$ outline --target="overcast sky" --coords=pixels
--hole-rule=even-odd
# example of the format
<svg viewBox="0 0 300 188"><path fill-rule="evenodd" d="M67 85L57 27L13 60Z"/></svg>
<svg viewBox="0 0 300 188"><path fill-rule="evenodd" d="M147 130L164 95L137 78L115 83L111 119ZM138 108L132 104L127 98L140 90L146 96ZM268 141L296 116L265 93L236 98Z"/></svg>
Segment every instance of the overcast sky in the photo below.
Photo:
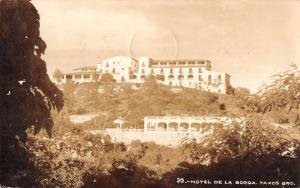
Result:
<svg viewBox="0 0 300 188"><path fill-rule="evenodd" d="M254 92L270 75L286 68L292 63L300 64L300 1L294 0L207 0L173 1L169 0L161 1L123 0L117 1L101 0L31 0L41 15L41 34L48 47L43 58L47 61L48 71L51 75L54 69L58 68L65 72L81 66L90 65L95 65L103 59L118 55L123 55L135 57L148 56L159 59L190 58L211 59L213 68L217 71L226 72L231 75L231 80L234 87L241 86L249 88Z"/></svg>

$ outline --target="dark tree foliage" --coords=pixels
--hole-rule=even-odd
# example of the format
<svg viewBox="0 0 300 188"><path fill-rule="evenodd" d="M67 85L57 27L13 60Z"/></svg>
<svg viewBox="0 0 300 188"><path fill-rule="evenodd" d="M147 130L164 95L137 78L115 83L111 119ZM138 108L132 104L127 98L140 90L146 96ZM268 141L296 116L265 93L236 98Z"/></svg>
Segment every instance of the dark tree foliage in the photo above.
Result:
<svg viewBox="0 0 300 188"><path fill-rule="evenodd" d="M262 100L260 106L263 113L270 112L278 112L282 114L285 113L293 113L297 116L294 120L294 125L300 125L300 111L299 113L300 105L300 71L296 64L290 66L290 69L280 73L273 75L273 79L272 83L268 85L263 87L259 92L261 96Z"/></svg>
<svg viewBox="0 0 300 188"><path fill-rule="evenodd" d="M60 82L62 79L64 75L62 71L58 69L56 69L53 73L53 77L56 81Z"/></svg>
<svg viewBox="0 0 300 188"><path fill-rule="evenodd" d="M112 77L114 76L108 73L106 73L102 75L100 81L100 83L105 85L106 84L111 84L116 82L116 80Z"/></svg>
<svg viewBox="0 0 300 188"><path fill-rule="evenodd" d="M4 171L8 173L9 169L5 169L8 165L14 163L13 153L21 142L26 141L27 136L26 129L30 127L34 127L34 132L37 133L44 127L50 137L53 124L50 111L53 109L61 110L63 106L62 92L51 82L47 74L46 64L41 58L41 54L45 53L46 44L40 36L39 28L40 24L39 22L40 18L36 8L27 0L2 0L0 3L0 133L1 143L0 145L1 161L0 165L1 169L1 181L4 176Z"/></svg>

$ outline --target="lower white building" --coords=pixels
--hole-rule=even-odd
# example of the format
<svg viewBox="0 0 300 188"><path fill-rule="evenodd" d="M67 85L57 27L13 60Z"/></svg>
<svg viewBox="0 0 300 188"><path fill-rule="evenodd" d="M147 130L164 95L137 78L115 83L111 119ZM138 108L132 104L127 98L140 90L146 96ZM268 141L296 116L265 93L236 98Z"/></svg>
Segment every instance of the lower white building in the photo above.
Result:
<svg viewBox="0 0 300 188"><path fill-rule="evenodd" d="M83 67L75 69L74 70L74 71L70 73L64 74L62 80L61 78L61 83L63 83L63 84L69 81L72 81L76 83L87 83L92 82L98 79L98 75L99 76L96 70L96 67L90 66L91 67L85 66L87 67Z"/></svg>

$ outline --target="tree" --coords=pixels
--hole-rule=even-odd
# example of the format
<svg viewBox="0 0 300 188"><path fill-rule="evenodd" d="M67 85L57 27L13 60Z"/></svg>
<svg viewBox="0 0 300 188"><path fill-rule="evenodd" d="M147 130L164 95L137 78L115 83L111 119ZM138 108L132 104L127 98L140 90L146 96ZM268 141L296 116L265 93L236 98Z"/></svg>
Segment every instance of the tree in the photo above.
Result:
<svg viewBox="0 0 300 188"><path fill-rule="evenodd" d="M294 123L300 125L300 111L299 113L300 105L300 72L296 64L289 66L291 67L288 71L281 72L272 76L273 80L271 84L263 87L259 92L261 96L262 100L260 107L263 113L269 112L286 113L292 113L296 114L296 118L294 119Z"/></svg>
<svg viewBox="0 0 300 188"><path fill-rule="evenodd" d="M19 164L22 158L17 155L19 144L26 141L27 136L26 129L30 127L34 127L34 133L38 133L44 127L50 137L53 124L50 111L53 109L61 110L63 106L62 92L52 83L47 74L46 63L41 59L41 55L45 52L46 44L40 36L39 27L39 14L35 7L27 0L2 0L0 3L0 93L0 135L1 140L0 147L0 169L1 167L0 185L9 178L9 173L13 173L11 168L17 168L21 169L25 167Z"/></svg>
<svg viewBox="0 0 300 188"><path fill-rule="evenodd" d="M64 94L63 99L64 97L64 110L67 109L67 112L73 112L74 105L76 101L75 99L75 95L76 85L73 81L70 81L66 82L63 86L63 90Z"/></svg>
<svg viewBox="0 0 300 188"><path fill-rule="evenodd" d="M102 75L100 81L100 83L105 84L111 84L116 82L116 81L113 76L112 74L106 73Z"/></svg>
<svg viewBox="0 0 300 188"><path fill-rule="evenodd" d="M53 77L56 81L60 82L64 75L62 71L58 69L56 69L53 73Z"/></svg>

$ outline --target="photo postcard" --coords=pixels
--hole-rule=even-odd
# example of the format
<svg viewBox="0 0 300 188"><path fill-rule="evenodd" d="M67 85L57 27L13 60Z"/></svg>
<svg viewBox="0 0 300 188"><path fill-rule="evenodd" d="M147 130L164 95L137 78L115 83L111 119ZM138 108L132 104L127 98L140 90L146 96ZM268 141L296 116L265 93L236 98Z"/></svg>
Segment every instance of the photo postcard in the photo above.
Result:
<svg viewBox="0 0 300 188"><path fill-rule="evenodd" d="M97 0L0 0L0 188L7 188L166 188L256 188L296 188L300 186L300 0Z"/></svg>

